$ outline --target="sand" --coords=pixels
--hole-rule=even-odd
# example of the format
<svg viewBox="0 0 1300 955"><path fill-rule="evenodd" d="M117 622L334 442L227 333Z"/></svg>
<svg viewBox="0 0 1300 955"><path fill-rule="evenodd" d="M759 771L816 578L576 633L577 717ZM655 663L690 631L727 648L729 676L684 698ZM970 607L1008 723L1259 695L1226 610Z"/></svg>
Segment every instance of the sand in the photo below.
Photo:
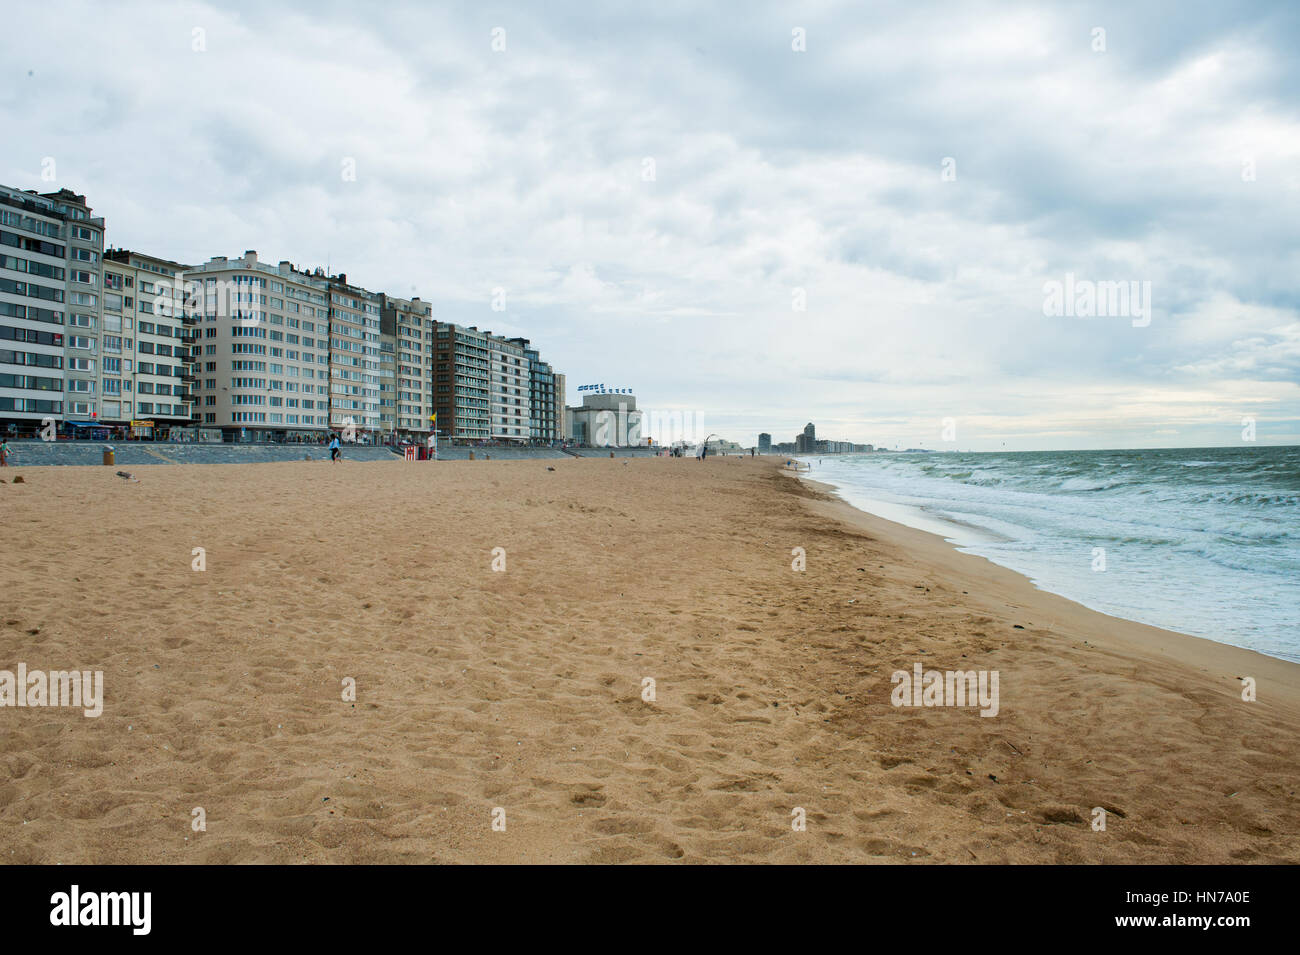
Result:
<svg viewBox="0 0 1300 955"><path fill-rule="evenodd" d="M1208 863L1299 861L1300 666L1102 615L1036 590L1025 578L953 549L938 538L857 512L763 459L676 459L153 466L134 468L135 484L104 468L11 468L2 487L0 669L102 669L107 693L102 717L56 708L0 708L0 859L13 863L727 862ZM893 707L889 674L918 662L939 670L978 668L1000 672L1000 712L990 719L972 708ZM1241 701L1241 676L1257 680L1258 702ZM806 549L806 571L792 571L792 547ZM1092 829L1093 807L1107 808L1105 832ZM206 549L206 571L192 570L194 547ZM505 571L491 570L496 547L505 548ZM642 700L645 677L655 680L655 702Z"/></svg>

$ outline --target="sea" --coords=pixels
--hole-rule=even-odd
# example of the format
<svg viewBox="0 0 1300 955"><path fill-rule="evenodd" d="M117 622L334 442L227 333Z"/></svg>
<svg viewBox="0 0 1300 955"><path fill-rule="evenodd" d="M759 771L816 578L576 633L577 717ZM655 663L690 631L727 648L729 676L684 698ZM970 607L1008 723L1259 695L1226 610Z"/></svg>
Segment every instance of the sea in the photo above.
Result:
<svg viewBox="0 0 1300 955"><path fill-rule="evenodd" d="M1026 452L888 452L800 457L811 463L811 478L833 485L855 507L901 523L940 534L962 550L977 554L1029 577L1037 586L1105 613L1300 662L1300 447L1245 446L1218 448Z"/></svg>

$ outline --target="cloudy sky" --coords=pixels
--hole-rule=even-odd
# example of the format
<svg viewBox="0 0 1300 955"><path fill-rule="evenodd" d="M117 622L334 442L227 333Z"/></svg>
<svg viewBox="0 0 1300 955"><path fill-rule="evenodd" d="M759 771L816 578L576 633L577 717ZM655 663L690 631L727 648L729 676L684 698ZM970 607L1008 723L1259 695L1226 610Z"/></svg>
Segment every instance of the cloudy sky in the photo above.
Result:
<svg viewBox="0 0 1300 955"><path fill-rule="evenodd" d="M371 289L433 301L437 317L532 338L570 383L634 388L642 407L695 412L708 429L749 445L761 430L785 441L811 419L822 437L890 445L987 449L1240 444L1243 417L1254 417L1259 443L1300 443L1300 5L1233 3L727 3L581 4L550 0L520 4L196 3L30 3L8 10L0 45L0 182L26 189L74 188L107 218L109 243L189 262L256 249L264 260L326 266ZM1046 290L1071 275L1075 284L1130 281L1150 290L1150 315L1045 315ZM954 420L956 442L943 444L943 419ZM505 311L491 308L496 288L505 289Z"/></svg>

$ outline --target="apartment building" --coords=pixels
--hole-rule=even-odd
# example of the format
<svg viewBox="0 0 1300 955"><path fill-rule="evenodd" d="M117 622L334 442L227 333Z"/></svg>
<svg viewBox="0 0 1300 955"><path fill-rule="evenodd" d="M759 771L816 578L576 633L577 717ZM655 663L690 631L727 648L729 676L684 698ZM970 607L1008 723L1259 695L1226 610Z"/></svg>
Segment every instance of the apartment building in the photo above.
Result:
<svg viewBox="0 0 1300 955"><path fill-rule="evenodd" d="M181 286L187 265L125 249L109 249L104 254L100 374L100 421L128 427L136 438L167 438L172 429L190 426L195 410L187 372L191 348L185 323Z"/></svg>
<svg viewBox="0 0 1300 955"><path fill-rule="evenodd" d="M424 442L434 424L433 326L431 306L417 297L410 300L384 295L381 319L381 335L391 335L395 343L396 406L395 411L395 427L397 438Z"/></svg>
<svg viewBox="0 0 1300 955"><path fill-rule="evenodd" d="M87 416L97 411L89 391L79 384L68 391L69 312L75 290L79 320L90 324L97 319L99 273L104 221L93 217L83 198L64 191L42 195L0 186L0 422L6 435L38 433L44 419L64 420L68 396L73 396ZM97 341L84 324L77 327L78 382L88 379ZM72 282L74 270L91 280Z"/></svg>
<svg viewBox="0 0 1300 955"><path fill-rule="evenodd" d="M516 339L524 345L525 358L529 365L529 410L530 426L529 439L531 443L550 444L557 439L554 371L549 363L542 361L538 350L525 339Z"/></svg>
<svg viewBox="0 0 1300 955"><path fill-rule="evenodd" d="M530 383L530 367L524 353L525 339L508 339L487 333L490 361L490 377L491 435L494 440L527 444L530 434L529 395Z"/></svg>
<svg viewBox="0 0 1300 955"><path fill-rule="evenodd" d="M382 355L380 326L382 310L382 295L348 284L346 274L328 277L329 319L329 422L332 429L345 432L354 428L357 441L379 443L381 434L380 393Z"/></svg>
<svg viewBox="0 0 1300 955"><path fill-rule="evenodd" d="M135 419L135 355L137 279L138 268L118 256L116 250L110 249L105 252L103 272L102 332L99 387L101 398L98 418L104 425L126 430Z"/></svg>
<svg viewBox="0 0 1300 955"><path fill-rule="evenodd" d="M571 436L568 428L566 410L566 375L556 372L553 377L555 392L553 411L555 418L556 440L563 441L569 440Z"/></svg>
<svg viewBox="0 0 1300 955"><path fill-rule="evenodd" d="M434 386L434 406L438 417L437 426L440 435L463 442L488 440L492 434L491 385L489 335L473 326L468 327L434 320L433 324Z"/></svg>
<svg viewBox="0 0 1300 955"><path fill-rule="evenodd" d="M105 260L123 261L136 269L135 322L135 419L142 423L134 428L151 428L155 436L164 436L169 429L190 425L194 412L193 395L185 379L186 363L191 351L184 320L183 279L186 268L183 264L128 250L110 250ZM105 357L107 361L108 298L105 294Z"/></svg>
<svg viewBox="0 0 1300 955"><path fill-rule="evenodd" d="M220 428L226 441L279 441L316 440L328 431L330 420L330 310L331 282L320 269L309 274L282 260L276 267L260 262L254 250L239 258L216 257L185 272L186 297L185 320L192 339L195 413L204 428Z"/></svg>
<svg viewBox="0 0 1300 955"><path fill-rule="evenodd" d="M380 419L379 432L384 442L396 443L396 343L395 334L384 334L381 317L379 339L379 409Z"/></svg>
<svg viewBox="0 0 1300 955"><path fill-rule="evenodd" d="M564 437L564 381L526 340L434 320L429 303L389 297L348 284L346 275L301 271L285 260L272 267L253 251L192 266L137 251L105 247L105 224L80 196L66 189L42 194L0 186L0 433L33 435L51 418L65 434L85 436L102 427L144 438L165 438L176 428L218 429L226 441L316 440L327 431L354 428L360 440L427 437L435 413L440 435L462 441L546 442Z"/></svg>
<svg viewBox="0 0 1300 955"><path fill-rule="evenodd" d="M69 208L85 212L88 219L68 224L68 329L65 341L65 421L74 419L94 424L99 416L99 392L98 387L101 325L102 319L102 265L104 245L104 219L90 217L83 198L65 189L55 194L69 203Z"/></svg>

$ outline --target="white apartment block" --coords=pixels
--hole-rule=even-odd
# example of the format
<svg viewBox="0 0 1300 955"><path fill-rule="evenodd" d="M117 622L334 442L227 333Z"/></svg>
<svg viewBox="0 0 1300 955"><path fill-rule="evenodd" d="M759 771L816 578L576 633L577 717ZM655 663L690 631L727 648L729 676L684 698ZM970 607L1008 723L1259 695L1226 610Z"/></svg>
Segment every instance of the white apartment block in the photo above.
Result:
<svg viewBox="0 0 1300 955"><path fill-rule="evenodd" d="M130 427L132 435L148 438L166 436L172 428L190 426L195 409L186 379L189 346L178 289L186 265L128 250L110 249L104 254L100 372L100 422Z"/></svg>
<svg viewBox="0 0 1300 955"><path fill-rule="evenodd" d="M381 430L380 398L381 366L381 333L382 296L347 284L345 274L328 277L329 315L328 339L329 351L329 425L336 431L354 430L358 441L378 442Z"/></svg>
<svg viewBox="0 0 1300 955"><path fill-rule="evenodd" d="M319 269L314 275L298 271L286 260L274 266L260 262L254 250L239 258L216 257L185 272L186 318L193 332L196 415L202 428L220 428L227 440L316 440L329 428L329 281Z"/></svg>
<svg viewBox="0 0 1300 955"><path fill-rule="evenodd" d="M491 422L491 437L496 440L526 443L530 440L530 387L531 367L521 340L505 339L486 332L489 354L489 383Z"/></svg>

